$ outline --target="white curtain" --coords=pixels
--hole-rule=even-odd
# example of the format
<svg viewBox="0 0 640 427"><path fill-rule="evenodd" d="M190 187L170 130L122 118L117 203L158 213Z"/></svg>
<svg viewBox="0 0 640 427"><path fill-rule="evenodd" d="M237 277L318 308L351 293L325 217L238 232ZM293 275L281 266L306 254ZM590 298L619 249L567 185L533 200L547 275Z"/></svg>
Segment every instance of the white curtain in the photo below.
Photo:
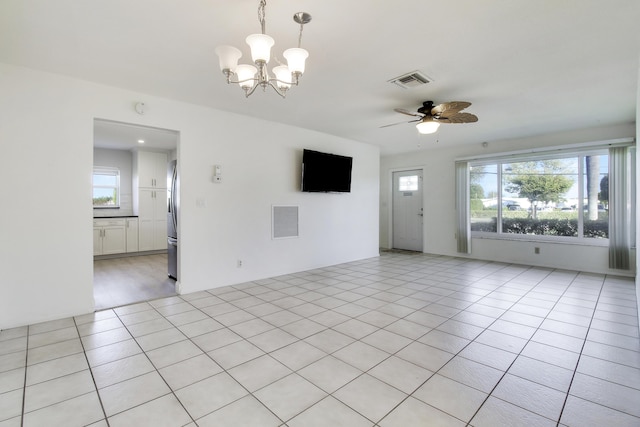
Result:
<svg viewBox="0 0 640 427"><path fill-rule="evenodd" d="M629 159L627 147L614 147L609 149L609 267L613 269L629 270L630 266L630 187L629 173L630 175Z"/></svg>
<svg viewBox="0 0 640 427"><path fill-rule="evenodd" d="M456 194L457 240L457 252L471 254L471 234L469 216L469 164L465 161L459 161L455 163L456 185Z"/></svg>

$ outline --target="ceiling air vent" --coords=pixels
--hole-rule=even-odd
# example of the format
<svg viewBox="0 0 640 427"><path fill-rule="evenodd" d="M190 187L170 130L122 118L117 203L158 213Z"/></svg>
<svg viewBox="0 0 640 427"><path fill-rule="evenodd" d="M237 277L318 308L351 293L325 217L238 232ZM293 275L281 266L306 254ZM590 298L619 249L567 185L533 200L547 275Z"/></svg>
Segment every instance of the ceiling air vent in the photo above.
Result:
<svg viewBox="0 0 640 427"><path fill-rule="evenodd" d="M392 79L389 82L406 89L413 88L424 85L433 81L427 76L419 71L415 71Z"/></svg>

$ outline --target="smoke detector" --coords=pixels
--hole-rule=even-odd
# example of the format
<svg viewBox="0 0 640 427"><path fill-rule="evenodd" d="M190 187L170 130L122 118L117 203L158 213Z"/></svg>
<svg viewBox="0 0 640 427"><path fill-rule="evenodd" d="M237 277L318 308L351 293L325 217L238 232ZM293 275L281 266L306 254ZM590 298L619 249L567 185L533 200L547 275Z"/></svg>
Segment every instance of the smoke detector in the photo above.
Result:
<svg viewBox="0 0 640 427"><path fill-rule="evenodd" d="M433 81L430 77L419 71L413 71L387 81L407 90L408 89L413 88L425 85Z"/></svg>

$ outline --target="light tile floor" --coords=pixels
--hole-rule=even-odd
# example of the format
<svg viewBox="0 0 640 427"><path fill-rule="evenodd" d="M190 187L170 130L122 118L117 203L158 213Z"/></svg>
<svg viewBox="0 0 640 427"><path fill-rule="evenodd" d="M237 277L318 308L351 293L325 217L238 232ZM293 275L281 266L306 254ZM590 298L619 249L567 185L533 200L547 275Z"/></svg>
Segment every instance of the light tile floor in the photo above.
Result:
<svg viewBox="0 0 640 427"><path fill-rule="evenodd" d="M640 426L640 353L634 281L626 278L418 254L384 253L381 257L264 280L146 302L0 332L0 426L293 426L478 426Z"/></svg>

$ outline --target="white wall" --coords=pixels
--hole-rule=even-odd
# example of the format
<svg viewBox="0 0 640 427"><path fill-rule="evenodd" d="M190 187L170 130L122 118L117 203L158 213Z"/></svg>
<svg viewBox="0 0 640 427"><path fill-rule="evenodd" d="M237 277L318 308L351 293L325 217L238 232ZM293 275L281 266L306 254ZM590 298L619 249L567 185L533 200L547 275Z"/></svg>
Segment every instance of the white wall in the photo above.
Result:
<svg viewBox="0 0 640 427"><path fill-rule="evenodd" d="M640 243L640 199L636 197L636 213L637 211L636 220L636 241ZM636 111L636 124L640 123L640 105L640 65L638 68L639 72L638 77ZM636 271L636 291L638 315L640 319L640 272ZM640 173L636 172L636 196L638 195L638 189L640 189ZM640 165L640 150L636 150L636 166ZM640 141L640 130L636 126L636 141ZM636 266L640 261L640 251L636 251Z"/></svg>
<svg viewBox="0 0 640 427"><path fill-rule="evenodd" d="M98 209L94 210L94 216L108 216L113 215L118 216L133 215L132 186L132 152L127 150L121 150L98 148L94 148L93 153L93 165L97 166L114 167L119 169L120 173L120 209Z"/></svg>
<svg viewBox="0 0 640 427"><path fill-rule="evenodd" d="M91 183L94 117L180 131L178 155L181 172L181 198L179 271L182 292L189 292L377 256L378 250L379 150L371 146L319 133L222 112L206 108L0 63L0 140L7 157L0 179L14 183L3 196L8 209L0 209L0 222L4 224L0 257L0 268L3 273L0 307L0 329L93 311L92 278L93 273ZM300 160L303 147L354 157L351 194L306 194L299 191ZM300 238L271 241L271 207L274 203L300 206ZM222 164L224 183L214 184L211 179L213 164ZM142 100L149 107L144 116L136 114L132 106ZM243 268L236 268L237 259L243 259ZM51 211L50 206L66 207Z"/></svg>
<svg viewBox="0 0 640 427"><path fill-rule="evenodd" d="M636 131L633 124L610 127L588 129L551 135L542 135L518 140L491 142L484 148L480 140L475 144L459 147L448 147L442 142L442 148L386 157L381 158L380 225L381 247L390 247L391 189L391 174L393 170L424 168L424 252L429 253L456 256L464 256L456 252L455 182L454 169L454 159L477 155L506 152L538 147L555 146L613 139L627 137L634 137ZM552 243L512 241L472 238L472 258L578 270L590 272L621 274L619 270L608 270L608 248ZM631 274L635 274L635 252L632 256L633 269ZM540 247L540 255L534 255L534 246Z"/></svg>

